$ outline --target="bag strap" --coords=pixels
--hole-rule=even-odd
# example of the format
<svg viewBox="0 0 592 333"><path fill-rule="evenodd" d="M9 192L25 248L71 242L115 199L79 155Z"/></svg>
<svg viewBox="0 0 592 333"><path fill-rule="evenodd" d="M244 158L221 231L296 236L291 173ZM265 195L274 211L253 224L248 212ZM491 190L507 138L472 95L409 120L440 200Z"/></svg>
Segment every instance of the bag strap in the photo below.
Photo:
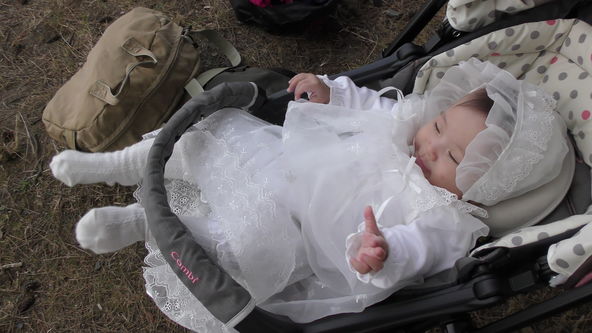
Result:
<svg viewBox="0 0 592 333"><path fill-rule="evenodd" d="M71 149L77 150L76 141L76 135L75 131L64 129L63 134L65 140L68 147Z"/></svg>
<svg viewBox="0 0 592 333"><path fill-rule="evenodd" d="M128 64L125 75L119 86L118 90L114 95L109 85L105 82L101 80L97 80L89 89L89 93L104 102L113 106L119 104L119 96L122 92L128 81L132 72L136 67L148 65L149 66L158 64L158 62L154 54L143 46L134 38L130 36L120 47L129 54L137 58L144 57L150 58L149 60L137 62L138 63Z"/></svg>
<svg viewBox="0 0 592 333"><path fill-rule="evenodd" d="M199 30L197 31L191 31L189 37L195 40L194 36L200 36L205 38L217 48L229 61L232 66L210 69L202 73L195 78L191 79L189 83L185 87L186 90L193 98L204 91L204 86L213 78L222 72L226 70L240 65L242 61L241 56L234 46L223 37L215 30Z"/></svg>

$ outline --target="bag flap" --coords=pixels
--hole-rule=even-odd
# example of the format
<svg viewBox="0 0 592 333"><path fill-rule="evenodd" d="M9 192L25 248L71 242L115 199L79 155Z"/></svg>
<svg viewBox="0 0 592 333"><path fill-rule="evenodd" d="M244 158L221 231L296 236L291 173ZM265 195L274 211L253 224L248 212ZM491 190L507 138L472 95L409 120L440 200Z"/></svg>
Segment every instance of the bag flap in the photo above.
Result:
<svg viewBox="0 0 592 333"><path fill-rule="evenodd" d="M76 131L83 129L95 122L97 117L103 113L106 105L111 104L117 104L117 99L112 99L119 92L125 92L122 83L127 76L132 75L128 79L135 84L148 84L154 80L163 68L162 66L150 66L153 68L138 68L139 65L153 64L153 60L162 60L168 58L173 41L166 41L159 43L165 45L155 45L155 34L165 26L174 24L159 12L144 8L136 8L118 19L110 25L90 52L84 65L67 83L62 86L45 108L43 116L44 121L54 124L59 127ZM140 69L142 80L134 80L133 74ZM182 29L175 25L175 33L180 34ZM131 96L137 98L140 96Z"/></svg>

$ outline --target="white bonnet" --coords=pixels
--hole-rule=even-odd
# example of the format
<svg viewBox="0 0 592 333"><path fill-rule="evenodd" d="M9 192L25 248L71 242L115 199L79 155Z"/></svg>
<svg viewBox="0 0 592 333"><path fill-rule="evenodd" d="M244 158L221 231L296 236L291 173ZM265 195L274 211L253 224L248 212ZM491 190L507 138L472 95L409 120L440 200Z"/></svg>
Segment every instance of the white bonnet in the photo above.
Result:
<svg viewBox="0 0 592 333"><path fill-rule="evenodd" d="M552 180L559 174L564 159L568 151L566 140L566 127L560 116L555 112L555 101L542 89L523 80L517 80L509 73L488 62L483 62L473 58L448 70L437 85L431 92L427 100L430 108L445 110L468 93L479 88L485 88L488 96L494 102L485 121L486 129L477 134L467 147L463 159L456 169L456 185L463 193L462 200L475 202L490 206L507 199L518 196L536 188Z"/></svg>

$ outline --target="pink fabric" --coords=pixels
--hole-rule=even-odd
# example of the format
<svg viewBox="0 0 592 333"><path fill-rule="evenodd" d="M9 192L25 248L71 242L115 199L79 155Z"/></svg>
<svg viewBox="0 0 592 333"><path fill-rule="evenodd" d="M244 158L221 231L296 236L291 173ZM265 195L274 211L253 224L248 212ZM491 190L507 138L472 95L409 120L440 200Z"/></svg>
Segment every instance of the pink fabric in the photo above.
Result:
<svg viewBox="0 0 592 333"><path fill-rule="evenodd" d="M271 0L249 0L250 3L263 8L269 6L271 4Z"/></svg>
<svg viewBox="0 0 592 333"><path fill-rule="evenodd" d="M264 8L268 6L272 6L271 1L272 0L249 0L250 3L259 7L263 7ZM279 1L283 4L289 4L293 3L293 0L281 0Z"/></svg>
<svg viewBox="0 0 592 333"><path fill-rule="evenodd" d="M591 272L587 274L575 285L576 288L584 285L592 281L592 272Z"/></svg>

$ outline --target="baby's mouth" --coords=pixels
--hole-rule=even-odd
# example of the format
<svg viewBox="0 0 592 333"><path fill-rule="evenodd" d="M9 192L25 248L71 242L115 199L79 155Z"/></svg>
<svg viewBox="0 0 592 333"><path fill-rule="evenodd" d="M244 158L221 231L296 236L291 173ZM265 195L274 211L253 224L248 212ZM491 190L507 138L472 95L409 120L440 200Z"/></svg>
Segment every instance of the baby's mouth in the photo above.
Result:
<svg viewBox="0 0 592 333"><path fill-rule="evenodd" d="M424 163L422 159L418 156L417 155L415 163L419 166L423 173L425 177L429 176L429 170L425 164Z"/></svg>

